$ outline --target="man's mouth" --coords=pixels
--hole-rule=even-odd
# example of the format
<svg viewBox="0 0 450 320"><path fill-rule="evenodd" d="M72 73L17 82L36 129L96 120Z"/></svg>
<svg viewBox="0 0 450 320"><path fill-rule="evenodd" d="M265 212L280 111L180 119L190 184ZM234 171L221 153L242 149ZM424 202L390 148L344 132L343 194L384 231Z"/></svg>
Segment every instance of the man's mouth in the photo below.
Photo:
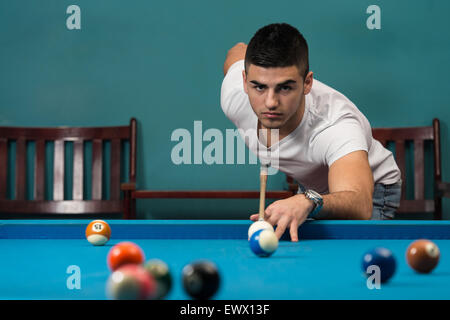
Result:
<svg viewBox="0 0 450 320"><path fill-rule="evenodd" d="M269 119L272 119L279 118L283 115L280 113L269 112L265 112L261 114L263 115L263 116Z"/></svg>

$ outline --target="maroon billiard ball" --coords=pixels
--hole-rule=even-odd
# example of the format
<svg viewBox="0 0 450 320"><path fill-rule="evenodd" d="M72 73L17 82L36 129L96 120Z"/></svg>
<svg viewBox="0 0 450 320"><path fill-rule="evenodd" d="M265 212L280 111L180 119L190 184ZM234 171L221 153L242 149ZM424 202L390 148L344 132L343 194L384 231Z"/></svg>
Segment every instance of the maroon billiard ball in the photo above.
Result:
<svg viewBox="0 0 450 320"><path fill-rule="evenodd" d="M111 299L120 300L140 300L153 299L156 294L156 283L154 279L142 265L132 264L126 264L117 269L109 276L106 289L108 297Z"/></svg>
<svg viewBox="0 0 450 320"><path fill-rule="evenodd" d="M438 246L430 240L422 239L414 241L410 244L406 252L406 258L408 263L411 268L420 273L430 273L437 265L439 261L440 256L440 252Z"/></svg>

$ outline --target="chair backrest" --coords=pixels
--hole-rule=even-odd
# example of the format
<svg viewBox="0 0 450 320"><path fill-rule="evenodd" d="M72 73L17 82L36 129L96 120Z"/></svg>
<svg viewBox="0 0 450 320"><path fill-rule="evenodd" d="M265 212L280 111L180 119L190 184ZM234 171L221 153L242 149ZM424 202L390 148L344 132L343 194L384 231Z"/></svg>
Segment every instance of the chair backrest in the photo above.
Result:
<svg viewBox="0 0 450 320"><path fill-rule="evenodd" d="M127 148L129 157L128 170L128 182L134 183L136 176L136 119L132 118L128 126L94 127L61 127L49 128L27 127L0 127L0 214L22 214L31 215L48 214L52 215L65 214L121 214L124 210L123 198L121 200L121 173L125 176L122 158ZM71 182L72 193L68 194L70 188L66 185ZM106 159L105 153L110 153L110 160ZM109 192L109 197L105 196L105 187ZM88 189L91 193L90 197L85 197ZM73 153L73 159L68 158L69 153ZM109 170L104 169L108 161ZM92 158L92 162L88 162L87 158Z"/></svg>
<svg viewBox="0 0 450 320"><path fill-rule="evenodd" d="M433 126L419 127L391 128L372 128L373 137L387 147L389 143L395 143L395 159L401 172L402 180L402 195L400 207L396 213L433 213L435 219L442 219L442 198L436 190L441 180L440 130L439 119L433 119ZM424 146L426 141L433 141L434 170L433 175L434 187L434 194L432 199L425 199L425 150ZM413 143L414 181L410 181L406 172L407 156L407 143ZM413 199L406 199L406 186L414 186Z"/></svg>

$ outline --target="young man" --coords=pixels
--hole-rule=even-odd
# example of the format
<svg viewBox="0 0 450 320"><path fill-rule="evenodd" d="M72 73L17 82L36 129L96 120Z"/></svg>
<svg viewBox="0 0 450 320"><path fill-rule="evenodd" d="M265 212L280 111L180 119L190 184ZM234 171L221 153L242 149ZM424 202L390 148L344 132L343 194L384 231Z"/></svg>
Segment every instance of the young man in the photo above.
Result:
<svg viewBox="0 0 450 320"><path fill-rule="evenodd" d="M239 43L229 50L224 65L224 77L221 93L222 110L241 132L254 132L254 136L245 140L247 145L255 154L259 154L258 148L278 154L277 169L293 177L300 184L299 193L292 197L274 202L265 209L265 219L275 227L278 238L289 228L292 241L298 241L297 228L309 217L316 219L392 219L400 201L401 183L400 172L391 153L372 137L370 123L349 99L337 91L313 78L313 74L309 69L307 43L298 30L287 24L271 24L258 30L247 46L243 43ZM272 136L270 130L278 130L278 141L271 141L260 133L261 129L269 131L267 137ZM249 218L255 222L259 216L255 214Z"/></svg>

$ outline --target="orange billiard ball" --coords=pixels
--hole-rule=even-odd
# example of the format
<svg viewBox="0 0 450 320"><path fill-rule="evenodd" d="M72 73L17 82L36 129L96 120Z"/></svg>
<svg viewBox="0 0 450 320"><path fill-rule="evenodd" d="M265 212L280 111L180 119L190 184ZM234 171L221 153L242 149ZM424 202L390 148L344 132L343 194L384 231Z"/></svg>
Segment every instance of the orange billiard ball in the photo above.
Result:
<svg viewBox="0 0 450 320"><path fill-rule="evenodd" d="M111 229L109 225L105 221L101 220L94 220L89 223L85 231L85 234L88 241L92 244L98 246L104 245L107 241L108 242L111 236Z"/></svg>
<svg viewBox="0 0 450 320"><path fill-rule="evenodd" d="M429 240L424 239L420 239L415 241L410 244L406 252L406 258L408 263L411 268L420 273L428 273L432 271L437 265L439 261L440 255L439 249L436 244Z"/></svg>
<svg viewBox="0 0 450 320"><path fill-rule="evenodd" d="M128 264L142 264L145 260L145 256L143 250L136 244L132 242L120 242L112 247L109 252L107 258L107 262L110 270L114 271L121 266Z"/></svg>

